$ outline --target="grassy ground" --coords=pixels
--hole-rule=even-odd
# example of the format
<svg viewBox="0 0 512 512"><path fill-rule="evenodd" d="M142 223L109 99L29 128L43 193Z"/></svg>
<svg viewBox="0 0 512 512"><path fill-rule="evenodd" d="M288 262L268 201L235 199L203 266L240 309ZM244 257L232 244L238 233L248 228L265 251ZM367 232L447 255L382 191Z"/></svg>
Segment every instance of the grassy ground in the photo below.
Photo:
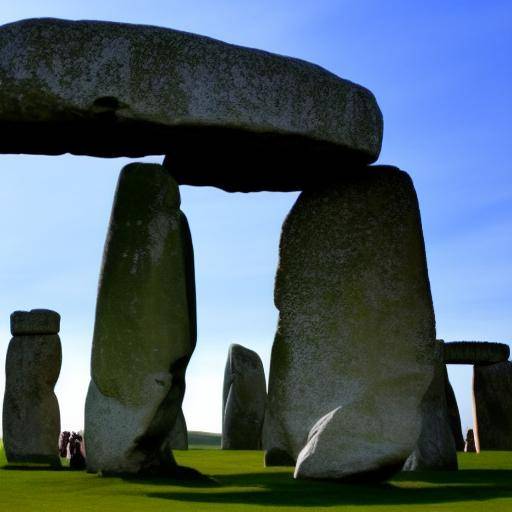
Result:
<svg viewBox="0 0 512 512"><path fill-rule="evenodd" d="M312 511L397 511L458 511L471 512L512 511L512 452L490 452L479 454L460 454L460 472L401 473L387 484L371 486L293 481L290 468L262 468L262 452L228 452L207 448L176 452L176 458L180 464L195 468L210 476L212 480L204 482L190 481L173 482L167 479L144 480L100 477L83 472L9 469L0 447L0 512L76 512L93 512L234 511Z"/></svg>

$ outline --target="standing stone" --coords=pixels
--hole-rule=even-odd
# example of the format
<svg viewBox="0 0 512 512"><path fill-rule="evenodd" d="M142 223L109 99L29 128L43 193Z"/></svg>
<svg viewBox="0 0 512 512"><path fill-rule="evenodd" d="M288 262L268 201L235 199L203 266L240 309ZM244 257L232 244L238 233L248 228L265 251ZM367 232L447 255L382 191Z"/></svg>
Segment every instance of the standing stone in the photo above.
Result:
<svg viewBox="0 0 512 512"><path fill-rule="evenodd" d="M98 293L92 352L91 379L85 410L85 434L88 470L92 472L129 473L174 471L175 465L169 443L169 436L180 410L185 388L185 371L196 343L195 296L192 244L186 218L180 210L179 190L171 175L162 166L149 164L131 164L122 169L117 188L104 253Z"/></svg>
<svg viewBox="0 0 512 512"><path fill-rule="evenodd" d="M176 418L176 420L169 437L169 444L171 449L178 450L188 450L188 434L186 422L182 409L180 409Z"/></svg>
<svg viewBox="0 0 512 512"><path fill-rule="evenodd" d="M446 398L448 411L448 415L451 429L457 451L464 451L465 442L462 430L460 414L455 394L446 371L445 389L446 387Z"/></svg>
<svg viewBox="0 0 512 512"><path fill-rule="evenodd" d="M6 377L3 410L3 440L6 457L9 463L39 463L60 466L58 446L60 431L60 414L58 401L53 389L59 377L62 360L61 343L58 334L60 326L60 316L56 312L48 310L33 310L29 311L16 311L11 316L11 332L13 336L9 344L6 360Z"/></svg>
<svg viewBox="0 0 512 512"><path fill-rule="evenodd" d="M266 404L266 383L262 361L256 352L237 344L232 344L229 349L224 377L222 422L222 449L229 450L261 450L261 436Z"/></svg>
<svg viewBox="0 0 512 512"><path fill-rule="evenodd" d="M412 181L407 174L391 167L375 167L353 173L342 185L302 193L284 223L280 246L280 257L276 280L275 303L279 311L279 323L272 351L268 403L263 435L267 466L297 461L295 476L299 478L380 478L400 469L412 451L419 436L421 424L420 403L433 377L433 343L435 339L435 325L418 204Z"/></svg>
<svg viewBox="0 0 512 512"><path fill-rule="evenodd" d="M512 450L512 362L506 362L484 366L474 365L473 386L474 413L475 419L475 439L477 451L486 450Z"/></svg>
<svg viewBox="0 0 512 512"><path fill-rule="evenodd" d="M447 373L443 358L443 342L438 340L435 344L435 358L434 377L421 403L422 425L421 433L413 453L409 457L404 466L404 471L429 470L457 470L458 466L455 441L451 429L446 396Z"/></svg>
<svg viewBox="0 0 512 512"><path fill-rule="evenodd" d="M479 451L476 447L475 438L473 429L468 429L467 431L465 444L464 451L470 453Z"/></svg>

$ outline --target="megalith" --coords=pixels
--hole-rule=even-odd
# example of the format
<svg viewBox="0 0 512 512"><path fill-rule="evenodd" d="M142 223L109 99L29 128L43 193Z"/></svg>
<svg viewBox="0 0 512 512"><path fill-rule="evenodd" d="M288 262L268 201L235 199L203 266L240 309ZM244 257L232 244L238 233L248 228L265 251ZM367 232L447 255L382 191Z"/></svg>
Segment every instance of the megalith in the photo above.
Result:
<svg viewBox="0 0 512 512"><path fill-rule="evenodd" d="M453 341L444 344L444 360L446 364L460 364L483 365L503 362L507 361L510 355L510 348L507 344L481 341Z"/></svg>
<svg viewBox="0 0 512 512"><path fill-rule="evenodd" d="M195 291L192 243L186 217L180 210L179 188L167 170L156 164L130 164L123 168L118 181L104 252L97 299L91 363L91 380L86 402L85 417L85 440L87 448L87 467L90 472L116 473L173 472L175 465L169 442L170 434L180 411L185 389L185 371L196 342Z"/></svg>
<svg viewBox="0 0 512 512"><path fill-rule="evenodd" d="M468 429L466 435L466 437L464 451L470 453L479 451L476 446L475 439L474 430L472 429Z"/></svg>
<svg viewBox="0 0 512 512"><path fill-rule="evenodd" d="M496 364L486 365L475 365L473 377L473 398L475 426L475 436L476 450L479 452L483 450L512 450L512 362L508 361Z"/></svg>
<svg viewBox="0 0 512 512"><path fill-rule="evenodd" d="M456 446L452 431L448 409L447 400L446 383L448 379L446 367L443 358L443 342L438 339L435 343L435 362L433 379L421 403L422 426L420 436L414 450L405 463L403 470L407 471L426 470L454 470L458 469Z"/></svg>
<svg viewBox="0 0 512 512"><path fill-rule="evenodd" d="M188 434L186 421L182 409L180 408L174 425L169 436L169 444L171 449L176 450L188 450Z"/></svg>
<svg viewBox="0 0 512 512"><path fill-rule="evenodd" d="M379 166L365 169L357 169L338 185L302 192L283 225L275 290L275 303L279 311L278 327L272 350L267 406L263 432L266 465L295 464L296 478L382 478L400 469L414 448L421 429L420 404L433 378L435 325L418 203L411 179L406 173L392 167Z"/></svg>
<svg viewBox="0 0 512 512"><path fill-rule="evenodd" d="M7 351L5 391L3 407L3 440L7 462L12 463L23 463L48 464L56 467L60 466L58 446L60 431L60 414L58 400L53 390L60 374L62 359L61 342L58 334L60 327L60 315L53 310L35 309L30 311L16 311L12 313L10 321L12 338Z"/></svg>
<svg viewBox="0 0 512 512"><path fill-rule="evenodd" d="M266 402L266 381L262 361L257 353L238 344L232 344L229 349L224 376L222 414L222 450L260 450L262 445L261 438Z"/></svg>
<svg viewBox="0 0 512 512"><path fill-rule="evenodd" d="M457 451L464 451L465 443L462 428L460 414L455 394L446 371L446 379L445 383L448 414L451 429Z"/></svg>
<svg viewBox="0 0 512 512"><path fill-rule="evenodd" d="M299 190L323 181L333 182L353 165L366 165L376 160L381 148L383 126L382 115L373 94L362 86L341 78L319 66L297 59L229 44L207 37L160 27L100 21L74 21L38 17L0 26L0 153L73 154L114 157L123 156L168 155L173 175L179 184L214 185L230 191Z"/></svg>

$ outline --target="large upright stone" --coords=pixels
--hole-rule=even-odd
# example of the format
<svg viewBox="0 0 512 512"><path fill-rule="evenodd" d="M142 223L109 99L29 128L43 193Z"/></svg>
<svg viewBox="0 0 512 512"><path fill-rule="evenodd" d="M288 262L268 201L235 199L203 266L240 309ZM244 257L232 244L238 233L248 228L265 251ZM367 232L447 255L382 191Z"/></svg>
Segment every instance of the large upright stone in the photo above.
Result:
<svg viewBox="0 0 512 512"><path fill-rule="evenodd" d="M275 303L279 311L279 323L272 351L268 401L263 438L267 464L281 464L298 459L295 475L300 478L343 478L353 476L379 478L400 469L414 447L419 435L421 424L420 403L432 379L435 326L418 204L412 181L407 174L391 167L377 167L349 176L342 185L302 193L284 223L280 246L280 257L276 280Z"/></svg>
<svg viewBox="0 0 512 512"><path fill-rule="evenodd" d="M169 436L180 410L185 388L185 371L196 343L195 296L192 246L186 218L179 208L180 202L178 187L168 171L158 165L144 164L131 164L122 169L117 188L105 248L99 286L93 342L90 386L87 398L85 416L85 435L88 469L93 472L132 473L173 470L174 462L169 443Z"/></svg>
<svg viewBox="0 0 512 512"><path fill-rule="evenodd" d="M232 344L229 349L225 370L223 389L222 432L222 449L235 450L261 450L261 438L266 402L266 383L263 365L259 355L255 352L237 344Z"/></svg>
<svg viewBox="0 0 512 512"><path fill-rule="evenodd" d="M11 316L11 331L14 336L9 343L6 360L6 377L3 410L3 440L6 457L9 463L39 463L60 466L58 443L60 432L60 414L58 401L53 389L59 377L62 360L61 343L58 334L60 326L60 316L56 312L48 310L33 310L29 312L16 310Z"/></svg>
<svg viewBox="0 0 512 512"><path fill-rule="evenodd" d="M473 390L476 450L512 450L512 362L509 361L491 365L474 365Z"/></svg>
<svg viewBox="0 0 512 512"><path fill-rule="evenodd" d="M460 414L455 394L446 371L446 379L445 383L448 414L451 429L457 451L464 451L465 442L462 429Z"/></svg>
<svg viewBox="0 0 512 512"><path fill-rule="evenodd" d="M443 358L443 341L435 341L435 358L434 377L421 403L422 425L421 433L415 448L403 467L404 471L429 470L456 470L458 466L455 441L452 432L448 410L446 389L447 373Z"/></svg>
<svg viewBox="0 0 512 512"><path fill-rule="evenodd" d="M382 115L372 93L355 83L342 79L320 67L301 60L228 44L206 37L159 27L95 21L72 21L46 18L25 20L0 26L0 152L58 154L66 152L96 156L140 156L152 154L168 154L178 183L219 186L228 190L296 190L319 181L336 181L351 164L365 165L378 159L382 139ZM333 165L318 166L320 161L337 163Z"/></svg>

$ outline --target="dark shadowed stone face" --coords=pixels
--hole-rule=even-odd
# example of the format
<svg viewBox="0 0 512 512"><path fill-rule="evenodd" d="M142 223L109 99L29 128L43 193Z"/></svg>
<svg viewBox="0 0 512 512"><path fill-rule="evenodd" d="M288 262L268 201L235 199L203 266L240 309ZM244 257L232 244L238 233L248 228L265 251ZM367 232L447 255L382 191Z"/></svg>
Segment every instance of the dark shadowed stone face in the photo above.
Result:
<svg viewBox="0 0 512 512"><path fill-rule="evenodd" d="M484 450L512 450L512 362L508 361L491 365L474 365L473 390L475 425L475 439L477 451Z"/></svg>
<svg viewBox="0 0 512 512"><path fill-rule="evenodd" d="M434 374L433 379L421 403L422 427L420 436L414 450L407 460L403 469L407 471L428 470L456 470L458 467L455 440L453 435L448 412L446 387L447 377L446 367L443 360L443 342L436 340L434 344L435 360Z"/></svg>
<svg viewBox="0 0 512 512"><path fill-rule="evenodd" d="M179 410L175 423L170 433L168 443L171 449L176 450L188 450L188 435L186 421L182 409Z"/></svg>
<svg viewBox="0 0 512 512"><path fill-rule="evenodd" d="M224 377L222 418L223 422L222 433L222 449L255 450L261 449L261 435L266 403L266 383L262 361L257 353L237 344L232 344L229 349Z"/></svg>
<svg viewBox="0 0 512 512"><path fill-rule="evenodd" d="M382 139L382 116L372 92L305 61L232 45L206 37L164 28L108 22L49 19L29 19L0 27L0 144L0 152L53 154L70 153L97 156L140 156L154 154L168 155L178 183L219 186L228 190L288 190L304 188L304 184L316 180L298 166L305 158L312 164L321 161L336 163L328 169L314 171L333 181L346 164L365 165L378 159Z"/></svg>
<svg viewBox="0 0 512 512"><path fill-rule="evenodd" d="M510 349L507 344L501 343L478 341L457 341L444 343L444 360L446 364L464 364L481 365L498 363L507 361L510 355Z"/></svg>

